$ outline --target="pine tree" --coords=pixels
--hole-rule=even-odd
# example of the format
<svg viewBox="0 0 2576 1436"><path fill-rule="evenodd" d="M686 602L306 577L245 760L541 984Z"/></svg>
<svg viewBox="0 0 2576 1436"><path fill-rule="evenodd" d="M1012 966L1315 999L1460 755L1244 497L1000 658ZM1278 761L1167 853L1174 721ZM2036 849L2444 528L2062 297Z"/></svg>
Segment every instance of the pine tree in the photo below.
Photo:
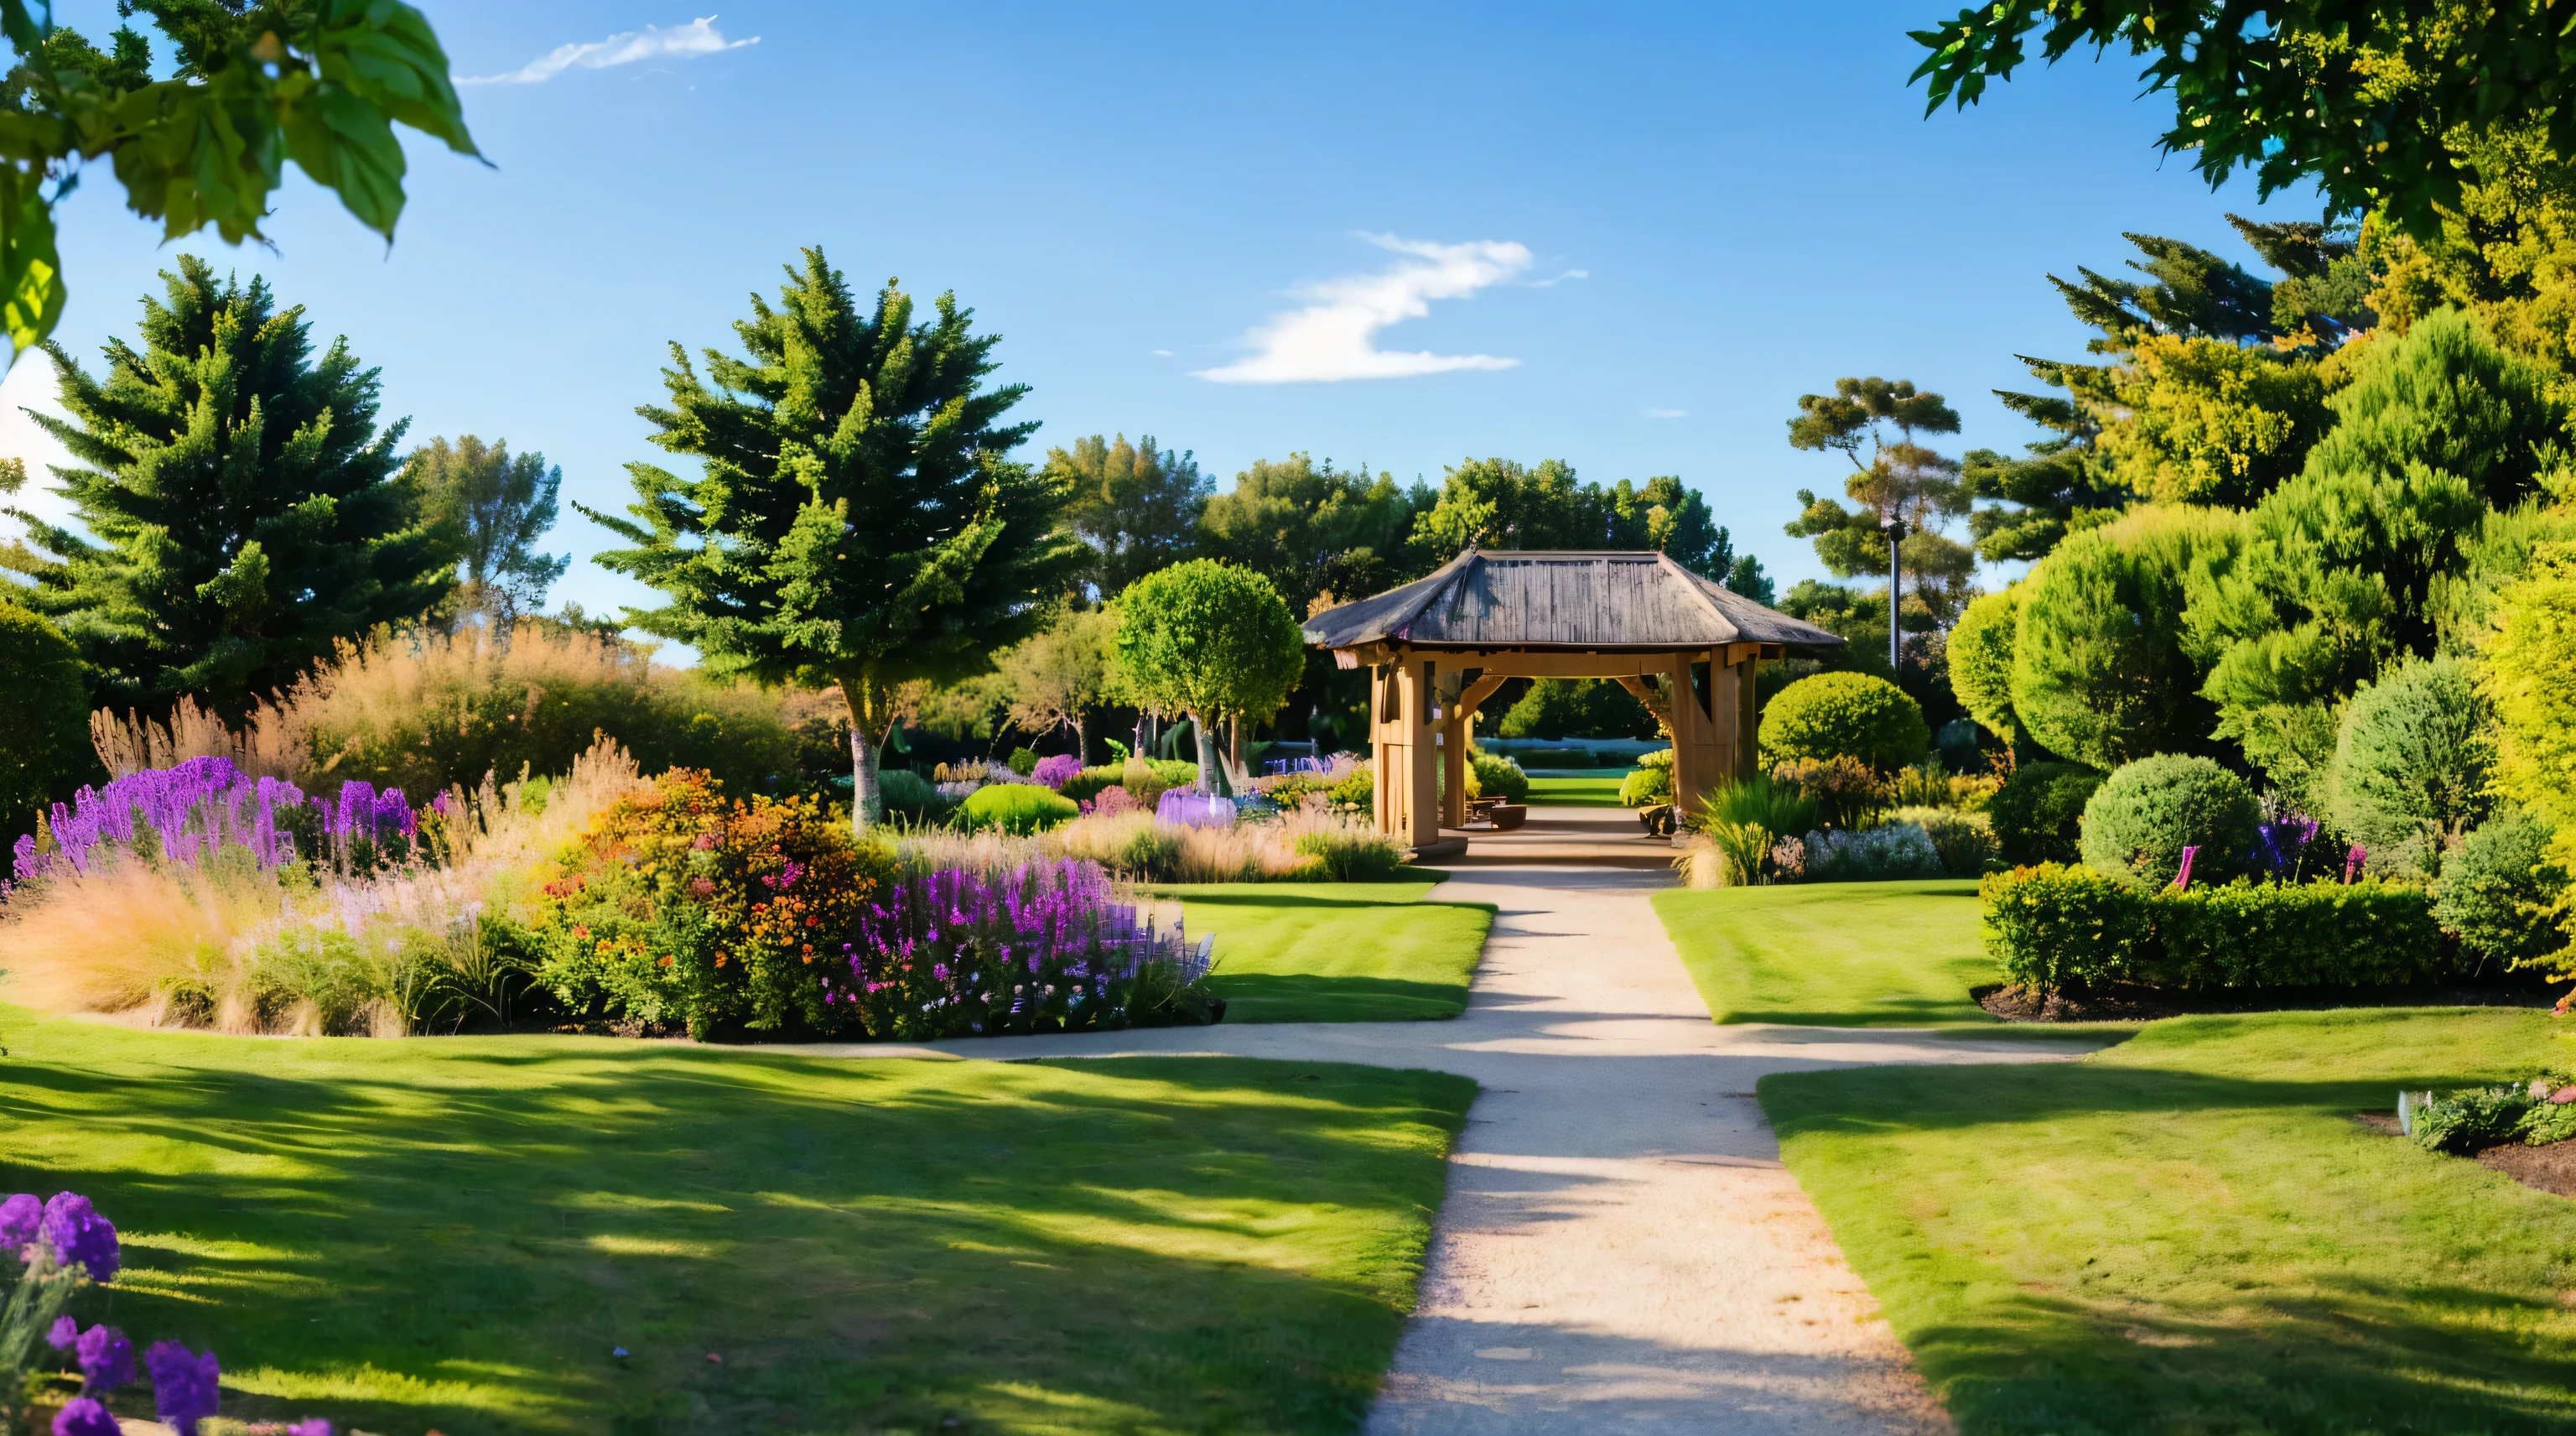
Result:
<svg viewBox="0 0 2576 1436"><path fill-rule="evenodd" d="M1889 573L1891 556L1888 525L1901 522L1906 534L1894 557L1903 574L1912 580L1909 593L1890 592L1901 619L1913 616L1901 604L1913 596L1922 621L1906 626L1928 628L1948 622L1966 600L1966 582L1976 563L1973 551L1940 533L1950 519L1968 512L1969 498L1960 478L1961 464L1916 441L1918 434L1957 433L1961 421L1940 394L1917 390L1912 381L1846 377L1837 380L1835 393L1801 395L1799 415L1788 421L1792 447L1841 453L1854 467L1844 482L1854 510L1804 489L1797 493L1803 512L1783 530L1791 536L1812 538L1818 557L1839 577ZM1890 426L1898 432L1892 442L1884 431Z"/></svg>
<svg viewBox="0 0 2576 1436"><path fill-rule="evenodd" d="M1156 450L1154 436L1144 435L1141 447L1129 443L1121 433L1113 442L1096 435L1076 440L1071 450L1050 449L1041 476L1071 493L1066 522L1094 552L1078 579L1099 599L1110 599L1143 575L1193 557L1200 518L1213 489L1212 481L1201 474L1193 454Z"/></svg>
<svg viewBox="0 0 2576 1436"><path fill-rule="evenodd" d="M839 685L853 730L854 824L862 831L883 813L876 756L901 713L900 689L911 680L953 681L989 670L993 653L1033 633L1084 561L1083 545L1058 531L1065 492L1007 457L1037 426L1001 422L1026 386L987 386L998 336L972 332L970 312L943 293L931 318L915 323L914 303L891 279L866 313L817 247L788 269L776 309L755 294L752 319L734 325L747 359L705 349L706 379L675 342L664 375L669 405L640 407L660 448L701 461L699 476L686 479L649 463L631 463L634 523L575 507L635 546L597 559L664 592L668 603L629 617L645 630L695 646L710 672L807 687Z"/></svg>
<svg viewBox="0 0 2576 1436"><path fill-rule="evenodd" d="M21 517L41 555L21 550L4 561L36 580L23 601L52 618L81 652L98 703L155 707L188 693L233 717L331 651L335 641L420 615L447 595L452 555L421 515L414 488L398 476L398 444L407 420L377 429L379 378L336 339L315 363L303 308L277 309L263 280L217 280L203 260L182 254L163 301L145 299L140 352L120 338L105 345L105 377L93 380L58 347L48 346L70 422L35 416L83 466L55 470L80 530Z"/></svg>
<svg viewBox="0 0 2576 1436"><path fill-rule="evenodd" d="M538 553L534 545L556 523L562 474L538 453L510 454L506 439L488 445L471 434L453 441L438 437L411 455L406 472L422 493L426 511L460 550L465 575L460 597L466 608L483 612L505 627L522 614L542 609L545 592L567 569L571 558Z"/></svg>

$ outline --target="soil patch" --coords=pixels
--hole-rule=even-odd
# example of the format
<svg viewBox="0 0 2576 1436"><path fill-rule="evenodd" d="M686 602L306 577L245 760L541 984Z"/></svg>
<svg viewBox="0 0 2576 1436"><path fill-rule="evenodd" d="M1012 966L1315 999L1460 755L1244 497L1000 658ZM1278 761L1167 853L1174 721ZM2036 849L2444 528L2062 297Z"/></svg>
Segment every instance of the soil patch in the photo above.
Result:
<svg viewBox="0 0 2576 1436"><path fill-rule="evenodd" d="M2518 1143L2499 1145L2476 1152L2473 1158L2478 1164L2508 1176L2525 1186L2563 1197L2576 1198L2576 1139L2534 1147ZM2353 1113L2355 1121L2391 1137L2404 1135L2395 1115L2382 1112Z"/></svg>
<svg viewBox="0 0 2576 1436"><path fill-rule="evenodd" d="M2477 981L2361 989L2332 987L2189 990L2165 989L2139 984L2095 984L2086 989L2044 993L2017 985L1989 984L1971 988L1971 996L1990 1014L2007 1022L2073 1022L2146 1021L2189 1014L2328 1009L2362 1007L2550 1007L2558 997L2557 986L2533 973Z"/></svg>

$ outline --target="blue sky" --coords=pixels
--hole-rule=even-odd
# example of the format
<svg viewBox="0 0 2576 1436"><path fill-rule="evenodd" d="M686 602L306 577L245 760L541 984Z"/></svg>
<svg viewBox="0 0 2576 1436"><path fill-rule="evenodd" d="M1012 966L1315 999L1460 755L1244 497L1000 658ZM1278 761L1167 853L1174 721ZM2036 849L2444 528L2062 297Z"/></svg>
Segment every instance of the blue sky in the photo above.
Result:
<svg viewBox="0 0 2576 1436"><path fill-rule="evenodd" d="M567 498L621 505L627 461L658 459L634 406L658 400L666 341L716 345L800 245L816 243L862 288L895 274L919 297L952 288L1002 340L1003 378L1033 386L1022 412L1045 423L1026 458L1090 432L1123 432L1194 452L1223 488L1251 460L1299 451L1435 482L1463 456L1562 457L1598 481L1680 473L1784 580L1822 574L1804 543L1781 535L1801 486L1839 492L1838 460L1789 450L1782 435L1797 396L1851 373L1905 377L1948 395L1967 418L1958 446L2013 448L2037 435L1987 392L2029 385L2015 352L2077 357L2084 338L2042 277L2124 260L2123 230L2169 233L2250 261L2221 215L2254 210L2250 184L2218 193L2151 145L2170 105L2138 94L2129 61L2029 69L1975 111L1924 118L1906 37L1957 0L1794 7L1648 4L1262 7L736 3L716 13L607 0L501 4L425 3L461 77L469 119L491 168L415 144L408 210L390 250L300 178L280 195L271 252L198 237L165 247L101 172L61 212L71 302L59 336L89 365L180 248L252 272L383 371L387 415L411 415L413 439L474 431L561 463ZM34 362L9 379L0 450L46 458L15 409L51 387ZM556 593L598 611L647 595L580 560ZM57 19L96 36L114 27L109 0L64 0ZM568 510L551 546L586 558L606 537ZM2315 217L2285 197L2271 217Z"/></svg>

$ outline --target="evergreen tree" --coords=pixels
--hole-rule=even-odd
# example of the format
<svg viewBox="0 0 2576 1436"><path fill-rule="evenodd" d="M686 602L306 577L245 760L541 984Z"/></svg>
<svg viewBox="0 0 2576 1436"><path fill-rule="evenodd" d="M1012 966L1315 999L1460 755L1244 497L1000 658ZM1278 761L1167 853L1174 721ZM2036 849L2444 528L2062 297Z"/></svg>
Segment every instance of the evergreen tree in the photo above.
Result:
<svg viewBox="0 0 2576 1436"><path fill-rule="evenodd" d="M883 814L877 755L902 711L899 689L912 680L948 681L989 670L992 654L1033 633L1083 562L1083 545L1057 531L1064 492L1006 457L1036 426L1001 422L1025 386L986 387L997 336L972 332L970 312L943 293L931 318L915 323L913 301L890 280L867 312L817 247L788 269L776 309L754 294L751 318L733 326L748 359L705 349L706 379L675 342L664 375L669 405L639 407L661 449L700 460L699 476L685 479L649 463L631 463L634 523L575 507L635 546L599 555L599 563L662 590L669 602L629 618L645 630L695 646L710 672L807 687L839 685L853 730L854 824L862 831Z"/></svg>
<svg viewBox="0 0 2576 1436"><path fill-rule="evenodd" d="M1925 630L1949 621L1966 598L1966 583L1975 566L1974 552L1939 532L1951 519L1969 511L1969 498L1960 478L1961 464L1917 442L1917 434L1958 433L1960 419L1939 394L1918 391L1910 381L1847 377L1837 380L1835 393L1801 395L1799 415L1789 421L1789 442L1798 449L1839 452L1854 466L1845 487L1856 508L1800 490L1802 513L1784 529L1790 536L1812 538L1819 558L1839 577L1889 573L1889 523L1902 522L1907 533L1898 551L1898 567L1911 582L1910 593L1890 593L1900 615L1908 614L1901 601L1910 595L1921 612L1916 628Z"/></svg>
<svg viewBox="0 0 2576 1436"><path fill-rule="evenodd" d="M569 555L551 557L535 551L535 543L557 522L561 468L548 466L540 453L510 454L506 439L489 445L468 434L453 442L439 437L412 454L408 463L409 478L420 489L427 512L463 555L464 581L460 597L467 608L484 612L506 627L522 614L542 610L545 592L569 568Z"/></svg>
<svg viewBox="0 0 2576 1436"><path fill-rule="evenodd" d="M1193 453L1156 452L1154 436L1144 435L1141 447L1130 444L1121 433L1113 442L1096 435L1076 440L1071 449L1051 448L1041 477L1072 494L1066 521L1095 555L1078 577L1101 599L1110 598L1147 573L1193 557L1200 520L1214 485L1200 473Z"/></svg>
<svg viewBox="0 0 2576 1436"><path fill-rule="evenodd" d="M276 309L264 281L217 280L203 260L182 254L163 301L145 299L141 351L119 338L106 344L106 374L94 380L57 347L49 347L69 421L35 416L83 466L56 470L79 530L21 517L42 557L22 550L4 561L36 580L23 601L56 621L91 671L94 702L156 707L186 692L231 717L331 652L335 641L424 613L448 595L453 555L420 513L417 493L399 474L398 444L407 420L377 429L379 378L336 339L315 363L303 308Z"/></svg>
<svg viewBox="0 0 2576 1436"><path fill-rule="evenodd" d="M2084 404L2071 397L1996 390L1995 395L2009 408L2054 433L2054 437L2027 444L2026 457L2014 458L1990 449L1973 450L1964 456L1961 479L1966 497L1994 501L1970 514L1970 528L1978 555L1990 561L2034 560L2044 556L2073 530L2117 515L2128 496L2109 481L2095 447L2100 428ZM2070 366L2024 357L2033 374L2055 388L2067 388Z"/></svg>

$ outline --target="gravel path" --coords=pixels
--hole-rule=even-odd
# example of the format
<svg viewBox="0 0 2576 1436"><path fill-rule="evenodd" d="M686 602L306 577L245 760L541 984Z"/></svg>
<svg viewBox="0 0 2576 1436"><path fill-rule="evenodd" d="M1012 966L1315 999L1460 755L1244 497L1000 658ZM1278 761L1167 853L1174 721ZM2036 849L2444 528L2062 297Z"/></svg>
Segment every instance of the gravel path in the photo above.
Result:
<svg viewBox="0 0 2576 1436"><path fill-rule="evenodd" d="M1785 1170L1751 1091L1762 1073L1857 1064L2031 1061L2030 1047L1933 1039L1921 1033L1713 1025L1647 898L1670 883L1669 849L1637 837L1633 818L1617 810L1535 809L1531 827L1505 838L1481 838L1430 899L1493 902L1500 910L1464 1016L1449 1022L1254 1025L832 1050L859 1056L1043 1057L1207 1053L1440 1069L1471 1076L1483 1086L1456 1151L1418 1302L1366 1430L1384 1433L1558 1433L1630 1428L1787 1436L1944 1432L1950 1428L1805 1195Z"/></svg>

